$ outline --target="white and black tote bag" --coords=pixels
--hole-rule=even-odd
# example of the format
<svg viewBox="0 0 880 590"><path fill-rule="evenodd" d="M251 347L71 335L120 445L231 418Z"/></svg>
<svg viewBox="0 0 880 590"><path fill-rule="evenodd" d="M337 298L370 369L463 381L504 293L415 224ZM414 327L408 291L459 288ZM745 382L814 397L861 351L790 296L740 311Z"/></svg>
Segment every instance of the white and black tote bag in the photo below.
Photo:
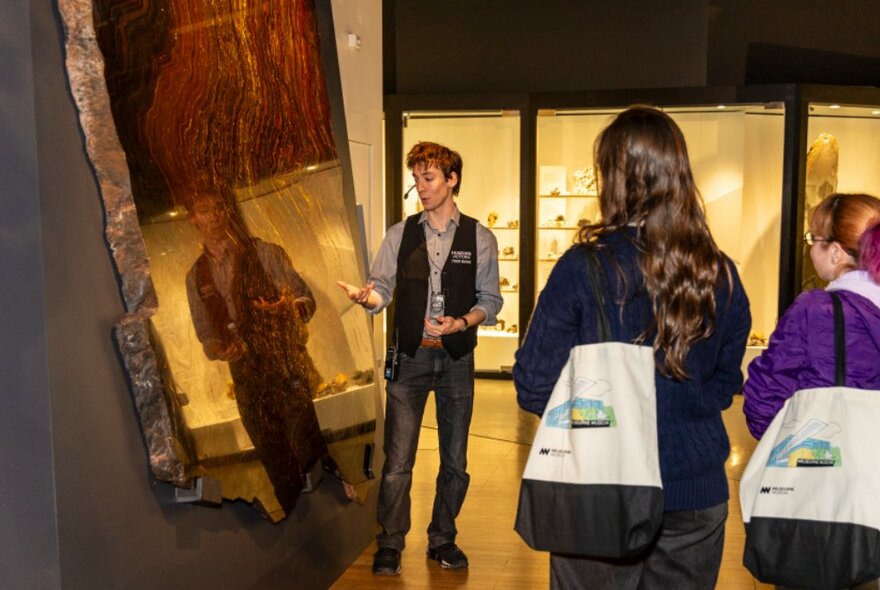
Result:
<svg viewBox="0 0 880 590"><path fill-rule="evenodd" d="M642 552L655 538L663 519L663 497L658 454L654 356L650 347L618 342L603 342L574 346L553 390L535 436L522 479L515 529L533 549L564 554L604 557L622 557ZM609 338L610 330L601 305L597 261L590 259L587 265L600 311L599 332L603 341Z"/></svg>
<svg viewBox="0 0 880 590"><path fill-rule="evenodd" d="M762 582L795 587L829 589L846 588L880 576L880 392L845 387L845 354L842 307L836 294L831 293L834 300L835 322L836 386L797 391L784 405L762 437L744 472L740 486L740 500L746 531L744 565Z"/></svg>

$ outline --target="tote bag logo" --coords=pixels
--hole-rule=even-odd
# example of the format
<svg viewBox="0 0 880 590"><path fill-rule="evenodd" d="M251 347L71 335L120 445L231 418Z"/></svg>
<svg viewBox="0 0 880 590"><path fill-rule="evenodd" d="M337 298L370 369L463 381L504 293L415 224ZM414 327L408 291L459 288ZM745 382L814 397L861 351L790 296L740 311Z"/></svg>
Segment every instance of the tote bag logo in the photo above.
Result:
<svg viewBox="0 0 880 590"><path fill-rule="evenodd" d="M578 377L572 387L571 398L562 404L553 408L547 412L547 426L566 429L591 428L602 428L617 427L617 422L613 407L607 404L605 400L610 390L610 384L606 381L596 381L583 377Z"/></svg>
<svg viewBox="0 0 880 590"><path fill-rule="evenodd" d="M557 458L562 458L572 454L570 449L562 449L542 447L538 452L539 455Z"/></svg>
<svg viewBox="0 0 880 590"><path fill-rule="evenodd" d="M767 463L767 467L839 467L842 463L840 448L832 445L831 438L840 432L840 426L815 419L809 419L800 429L784 437L782 441L772 449ZM790 426L785 423L784 428Z"/></svg>

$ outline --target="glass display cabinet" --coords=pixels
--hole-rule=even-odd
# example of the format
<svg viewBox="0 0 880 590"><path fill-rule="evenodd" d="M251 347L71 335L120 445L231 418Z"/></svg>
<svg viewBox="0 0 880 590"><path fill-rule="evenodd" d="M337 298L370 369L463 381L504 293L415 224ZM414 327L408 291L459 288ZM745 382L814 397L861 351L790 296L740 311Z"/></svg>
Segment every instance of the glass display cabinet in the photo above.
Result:
<svg viewBox="0 0 880 590"><path fill-rule="evenodd" d="M493 95L385 96L387 225L392 225L415 205L400 198L412 182L402 164L405 151L415 141L434 138L462 151L464 162L461 208L488 226L490 212L499 214L492 228L498 238L505 295L504 323L490 338L481 338L477 359L482 375L508 375L515 350L541 291L558 257L572 244L582 223L600 219L593 156L594 140L615 115L631 104L653 104L671 115L684 132L697 185L705 203L709 225L716 242L735 263L750 299L753 323L745 364L758 354L775 327L777 319L802 290L819 286L802 241L809 209L830 192L880 192L880 88L787 84L732 87L675 88ZM518 339L504 336L515 321ZM518 228L504 229L517 220Z"/></svg>
<svg viewBox="0 0 880 590"><path fill-rule="evenodd" d="M479 327L479 343L475 353L475 369L478 376L486 378L508 378L514 362L514 353L519 345L523 320L521 269L525 263L522 225L523 195L529 185L523 184L523 171L527 167L526 146L527 121L521 114L526 110L524 101L512 95L467 97L386 97L386 223L389 227L408 216L420 212L421 204L414 191L407 198L402 195L413 186L411 173L405 166L406 153L418 141L433 141L447 146L461 153L463 164L460 190L455 199L462 212L476 219L494 234L498 245L500 291L504 302L496 325Z"/></svg>
<svg viewBox="0 0 880 590"><path fill-rule="evenodd" d="M685 136L696 183L705 203L710 230L721 248L735 263L752 304L753 330L750 344L763 345L777 318L784 127L784 109L781 105L718 103L709 105L661 106L680 126ZM535 294L536 300L556 260L573 242L581 225L599 220L600 216L593 159L595 139L621 109L543 109L537 110L537 131Z"/></svg>
<svg viewBox="0 0 880 590"><path fill-rule="evenodd" d="M447 146L461 154L463 162L460 191L455 198L460 210L465 214L475 218L495 235L498 243L499 276L501 295L505 301L495 326L479 326L479 345L475 351L475 370L480 371L509 371L518 342L520 232L519 200L520 184L519 172L520 164L520 115L518 111L499 110L470 112L408 111L403 113L403 155L418 141L433 141ZM421 204L414 191L403 202L404 217L421 212ZM408 188L413 185L411 174L402 162L403 183Z"/></svg>
<svg viewBox="0 0 880 590"><path fill-rule="evenodd" d="M824 97L818 101L809 101L806 111L806 158L804 170L803 207L803 220L804 230L808 229L809 211L828 195L834 192L857 192L880 196L880 96L876 97L877 101L870 105L855 105L848 102L848 97L841 96L834 100ZM809 255L807 246L802 246L802 254L800 291L822 286L826 284L817 276Z"/></svg>

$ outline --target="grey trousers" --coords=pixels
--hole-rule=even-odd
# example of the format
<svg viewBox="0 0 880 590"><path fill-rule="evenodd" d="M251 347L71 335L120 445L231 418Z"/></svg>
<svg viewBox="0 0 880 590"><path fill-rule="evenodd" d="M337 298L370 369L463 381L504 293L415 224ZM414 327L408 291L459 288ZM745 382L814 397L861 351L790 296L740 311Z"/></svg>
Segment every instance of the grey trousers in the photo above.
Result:
<svg viewBox="0 0 880 590"><path fill-rule="evenodd" d="M657 589L694 590L712 590L715 586L722 557L725 524L728 510L724 503L706 509L669 512L665 513L660 533L653 545L644 554L624 559L586 558L551 554L551 588L555 590L593 589L622 590L653 590Z"/></svg>

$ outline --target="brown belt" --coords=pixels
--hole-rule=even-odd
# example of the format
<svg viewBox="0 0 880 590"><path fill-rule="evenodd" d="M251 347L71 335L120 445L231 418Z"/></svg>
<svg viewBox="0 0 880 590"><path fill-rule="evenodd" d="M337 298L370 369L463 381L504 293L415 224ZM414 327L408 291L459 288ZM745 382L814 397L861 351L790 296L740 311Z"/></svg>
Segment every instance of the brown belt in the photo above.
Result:
<svg viewBox="0 0 880 590"><path fill-rule="evenodd" d="M420 343L420 347L430 348L437 349L442 349L443 347L441 339L427 338L423 338Z"/></svg>

